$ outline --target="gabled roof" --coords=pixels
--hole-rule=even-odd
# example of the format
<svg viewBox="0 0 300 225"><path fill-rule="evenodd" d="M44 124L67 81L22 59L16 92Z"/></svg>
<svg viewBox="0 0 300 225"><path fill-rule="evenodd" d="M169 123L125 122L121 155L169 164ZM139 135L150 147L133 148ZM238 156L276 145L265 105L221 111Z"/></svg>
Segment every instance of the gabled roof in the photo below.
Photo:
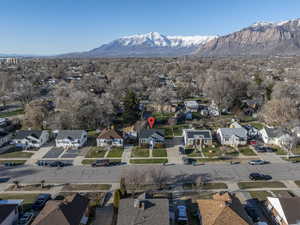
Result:
<svg viewBox="0 0 300 225"><path fill-rule="evenodd" d="M141 130L141 132L139 134L139 138L148 138L152 136L153 135L158 135L162 137L165 137L165 130L163 129L143 129L145 130Z"/></svg>
<svg viewBox="0 0 300 225"><path fill-rule="evenodd" d="M100 139L122 139L122 137L116 130L112 129L104 129L97 138Z"/></svg>
<svg viewBox="0 0 300 225"><path fill-rule="evenodd" d="M16 204L1 204L0 207L0 223L1 225L3 221L19 206Z"/></svg>
<svg viewBox="0 0 300 225"><path fill-rule="evenodd" d="M213 199L209 200L199 200L197 201L202 221L202 225L252 225L252 222L245 211L241 203L235 196L228 193L223 193L221 194L217 194L213 196Z"/></svg>
<svg viewBox="0 0 300 225"><path fill-rule="evenodd" d="M31 225L79 225L82 218L88 206L89 201L88 198L79 194L75 194L68 197L62 201L58 201L52 200L48 201L43 209L35 219Z"/></svg>
<svg viewBox="0 0 300 225"><path fill-rule="evenodd" d="M242 138L247 138L247 130L244 128L220 128L220 132L222 133L223 137L227 137L230 138L232 136L236 136Z"/></svg>
<svg viewBox="0 0 300 225"><path fill-rule="evenodd" d="M41 137L43 131L41 130L18 130L16 133L15 137L14 138L14 139L18 139L19 140L24 139L30 136L35 138L38 139Z"/></svg>
<svg viewBox="0 0 300 225"><path fill-rule="evenodd" d="M300 221L300 216L299 212L300 204L300 197L280 198L268 197L268 200L273 206L279 214L285 221L286 223L291 224L298 224Z"/></svg>
<svg viewBox="0 0 300 225"><path fill-rule="evenodd" d="M185 131L188 138L194 138L196 136L203 136L204 139L212 139L211 131L209 130L201 130L185 129L187 130L183 130Z"/></svg>
<svg viewBox="0 0 300 225"><path fill-rule="evenodd" d="M130 198L128 199L122 199L119 206L118 215L117 225L169 225L169 199L150 199L140 200L145 204L145 208L134 207L134 203L135 199Z"/></svg>
<svg viewBox="0 0 300 225"><path fill-rule="evenodd" d="M280 137L286 134L288 134L283 130L285 129L279 128L270 128L266 127L264 128L268 136L269 137L273 138L278 137Z"/></svg>
<svg viewBox="0 0 300 225"><path fill-rule="evenodd" d="M68 139L73 140L80 139L84 131L85 132L84 130L60 130L57 135L56 139Z"/></svg>

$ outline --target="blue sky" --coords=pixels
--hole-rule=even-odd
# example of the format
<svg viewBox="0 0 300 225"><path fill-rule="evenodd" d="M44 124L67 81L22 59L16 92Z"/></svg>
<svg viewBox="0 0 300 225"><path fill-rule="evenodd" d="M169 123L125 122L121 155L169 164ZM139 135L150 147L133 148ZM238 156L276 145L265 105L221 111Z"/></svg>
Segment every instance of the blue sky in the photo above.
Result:
<svg viewBox="0 0 300 225"><path fill-rule="evenodd" d="M221 35L236 31L257 21L281 21L300 17L300 0L72 0L0 0L0 53L37 54L55 54L68 52L89 50L121 36L156 31L166 35Z"/></svg>

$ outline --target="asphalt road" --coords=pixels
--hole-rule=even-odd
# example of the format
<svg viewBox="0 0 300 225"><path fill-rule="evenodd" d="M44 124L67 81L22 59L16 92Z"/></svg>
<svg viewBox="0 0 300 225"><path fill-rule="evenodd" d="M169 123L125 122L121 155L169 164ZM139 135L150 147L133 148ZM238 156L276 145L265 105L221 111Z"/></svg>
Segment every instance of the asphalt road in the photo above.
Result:
<svg viewBox="0 0 300 225"><path fill-rule="evenodd" d="M23 183L34 183L44 180L48 183L115 183L119 182L121 174L128 169L137 167L139 171L148 170L150 166L142 165L144 166L128 166L103 167L94 168L82 166L76 166L60 168L46 168L34 166L23 166L16 168L0 168L0 177L11 177L10 181L17 180ZM179 181L196 179L199 176L206 176L215 181L247 181L249 173L256 172L267 174L272 176L274 180L300 180L300 164L284 163L274 163L270 164L257 166L251 166L247 164L239 164L235 165L225 164L213 164L196 166L178 165L171 165L162 167L171 175L171 177Z"/></svg>

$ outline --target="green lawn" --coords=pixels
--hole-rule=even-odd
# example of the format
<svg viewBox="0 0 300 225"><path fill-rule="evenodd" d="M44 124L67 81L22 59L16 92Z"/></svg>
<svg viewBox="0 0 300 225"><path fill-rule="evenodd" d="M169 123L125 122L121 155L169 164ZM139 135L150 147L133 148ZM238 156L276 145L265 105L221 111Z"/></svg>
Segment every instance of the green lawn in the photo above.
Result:
<svg viewBox="0 0 300 225"><path fill-rule="evenodd" d="M130 162L132 164L158 164L167 163L168 161L168 159L131 159Z"/></svg>
<svg viewBox="0 0 300 225"><path fill-rule="evenodd" d="M240 153L246 156L255 156L258 155L254 152L253 151L253 150L248 147L244 147L239 149Z"/></svg>
<svg viewBox="0 0 300 225"><path fill-rule="evenodd" d="M276 196L280 198L281 197L293 197L295 196L291 191L287 190L271 190Z"/></svg>
<svg viewBox="0 0 300 225"><path fill-rule="evenodd" d="M90 165L96 161L96 159L84 159L81 163L84 165ZM110 159L108 160L112 163L120 163L121 161L121 159Z"/></svg>
<svg viewBox="0 0 300 225"><path fill-rule="evenodd" d="M153 149L152 154L153 157L167 157L167 153L166 149Z"/></svg>
<svg viewBox="0 0 300 225"><path fill-rule="evenodd" d="M298 187L300 188L300 180L296 180L295 182Z"/></svg>
<svg viewBox="0 0 300 225"><path fill-rule="evenodd" d="M13 199L18 200L23 200L23 207L24 211L30 210L32 205L35 201L38 194L0 194L0 199L5 200Z"/></svg>
<svg viewBox="0 0 300 225"><path fill-rule="evenodd" d="M253 126L254 127L259 130L263 129L264 125L262 123L258 122L250 122L249 124Z"/></svg>
<svg viewBox="0 0 300 225"><path fill-rule="evenodd" d="M88 132L88 136L96 137L98 134L96 131L97 130L89 130Z"/></svg>
<svg viewBox="0 0 300 225"><path fill-rule="evenodd" d="M252 198L255 198L261 201L263 201L267 199L267 197L272 197L271 193L270 193L267 191L249 191L249 195L250 194Z"/></svg>
<svg viewBox="0 0 300 225"><path fill-rule="evenodd" d="M21 165L25 164L26 160L0 160L0 164L11 163L16 163L17 165Z"/></svg>
<svg viewBox="0 0 300 225"><path fill-rule="evenodd" d="M297 145L296 148L293 149L292 152L297 155L300 155L300 145Z"/></svg>
<svg viewBox="0 0 300 225"><path fill-rule="evenodd" d="M167 125L161 126L158 128L165 129L165 136L167 137L180 136L182 135L182 131L183 129L187 129L188 127L188 125L184 124L176 124L178 125L171 126Z"/></svg>
<svg viewBox="0 0 300 225"><path fill-rule="evenodd" d="M103 149L105 148L99 147L91 147L89 151L86 155L85 158L103 158L106 152L107 151Z"/></svg>
<svg viewBox="0 0 300 225"><path fill-rule="evenodd" d="M149 149L145 149L137 147L136 149L135 147L132 151L131 157L149 157Z"/></svg>
<svg viewBox="0 0 300 225"><path fill-rule="evenodd" d="M224 183L206 183L208 184L198 186L194 184L190 183L183 185L183 189L187 190L196 189L210 190L215 189L226 189L229 187Z"/></svg>
<svg viewBox="0 0 300 225"><path fill-rule="evenodd" d="M203 154L207 157L217 157L222 155L222 152L218 147L214 148L210 147L206 147L202 149Z"/></svg>
<svg viewBox="0 0 300 225"><path fill-rule="evenodd" d="M112 158L121 158L123 153L123 148L114 148L110 150L107 156L107 157Z"/></svg>
<svg viewBox="0 0 300 225"><path fill-rule="evenodd" d="M282 159L290 162L295 162L299 163L300 161L300 156L287 158L286 155L285 157L281 157Z"/></svg>
<svg viewBox="0 0 300 225"><path fill-rule="evenodd" d="M7 153L1 154L0 153L0 158L29 158L35 153L24 152L20 150L15 149Z"/></svg>
<svg viewBox="0 0 300 225"><path fill-rule="evenodd" d="M275 146L273 146L271 147L275 149L273 150L275 150L277 155L287 155L287 152L279 147Z"/></svg>
<svg viewBox="0 0 300 225"><path fill-rule="evenodd" d="M241 189L245 189L260 188L283 188L287 187L282 183L277 181L258 181L254 182L239 182L238 185Z"/></svg>
<svg viewBox="0 0 300 225"><path fill-rule="evenodd" d="M20 109L15 111L9 112L0 113L0 117L9 117L19 115L24 114L24 110L22 109Z"/></svg>

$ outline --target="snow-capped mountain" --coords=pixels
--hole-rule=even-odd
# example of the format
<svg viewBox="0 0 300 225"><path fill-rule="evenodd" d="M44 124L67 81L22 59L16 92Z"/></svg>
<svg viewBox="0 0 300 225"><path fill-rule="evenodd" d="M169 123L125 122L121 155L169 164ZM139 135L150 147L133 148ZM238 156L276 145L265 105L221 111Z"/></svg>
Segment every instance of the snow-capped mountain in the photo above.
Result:
<svg viewBox="0 0 300 225"><path fill-rule="evenodd" d="M172 56L177 56L188 55L195 51L201 46L211 40L212 40L218 36L166 36L161 34L157 32L150 32L150 33L138 35L126 36L118 39L87 52L79 53L75 53L66 55L72 57L149 57Z"/></svg>
<svg viewBox="0 0 300 225"><path fill-rule="evenodd" d="M300 55L300 19L277 22L258 22L241 30L215 39L202 45L197 52L199 56L219 56L262 55Z"/></svg>

